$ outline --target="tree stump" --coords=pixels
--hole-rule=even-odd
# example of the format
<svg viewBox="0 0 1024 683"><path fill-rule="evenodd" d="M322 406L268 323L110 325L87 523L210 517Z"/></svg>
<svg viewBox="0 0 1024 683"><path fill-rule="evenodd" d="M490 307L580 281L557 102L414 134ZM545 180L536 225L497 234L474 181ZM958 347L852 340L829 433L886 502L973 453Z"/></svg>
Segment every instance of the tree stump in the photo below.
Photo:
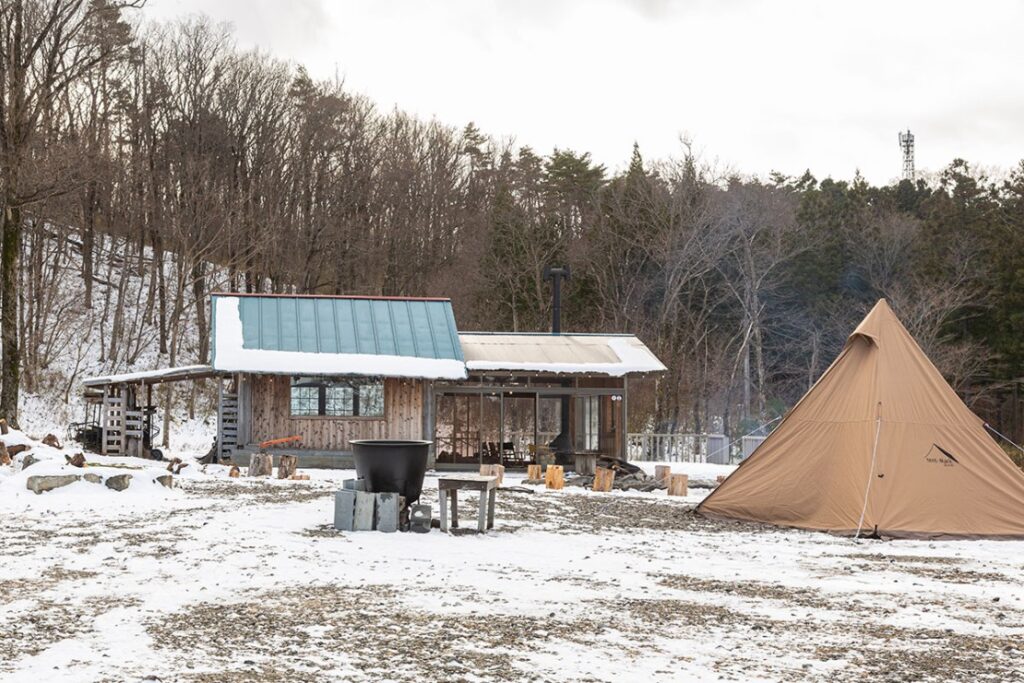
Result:
<svg viewBox="0 0 1024 683"><path fill-rule="evenodd" d="M271 454L266 453L253 453L250 457L248 472L248 477L268 477L272 475L273 463Z"/></svg>
<svg viewBox="0 0 1024 683"><path fill-rule="evenodd" d="M559 465L548 465L545 474L545 484L547 489L560 490L564 487L564 473L563 466Z"/></svg>
<svg viewBox="0 0 1024 683"><path fill-rule="evenodd" d="M8 421L6 419L0 418L0 434L5 435L9 433Z"/></svg>
<svg viewBox="0 0 1024 683"><path fill-rule="evenodd" d="M609 468L597 467L594 473L593 491L598 492L611 492L615 476L615 471Z"/></svg>
<svg viewBox="0 0 1024 683"><path fill-rule="evenodd" d="M497 485L500 486L502 485L505 468L503 465L497 464L485 464L480 466L480 475L485 476L493 476L497 478Z"/></svg>
<svg viewBox="0 0 1024 683"><path fill-rule="evenodd" d="M671 466L665 465L657 465L655 468L655 480L663 484L668 485L671 474Z"/></svg>
<svg viewBox="0 0 1024 683"><path fill-rule="evenodd" d="M686 496L688 493L688 476L685 474L672 474L669 479L668 494L670 496Z"/></svg>
<svg viewBox="0 0 1024 683"><path fill-rule="evenodd" d="M291 455L281 455L279 459L278 470L278 479L289 479L297 472L297 456Z"/></svg>
<svg viewBox="0 0 1024 683"><path fill-rule="evenodd" d="M527 479L537 481L543 479L543 470L541 465L537 464L528 465L527 475Z"/></svg>

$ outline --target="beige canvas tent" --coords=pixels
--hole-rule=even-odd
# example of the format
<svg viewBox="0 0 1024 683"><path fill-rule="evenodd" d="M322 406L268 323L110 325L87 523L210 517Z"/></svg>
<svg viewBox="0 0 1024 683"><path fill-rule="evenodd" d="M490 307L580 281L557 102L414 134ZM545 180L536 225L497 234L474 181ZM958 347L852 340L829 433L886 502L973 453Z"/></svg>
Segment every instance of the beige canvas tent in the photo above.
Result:
<svg viewBox="0 0 1024 683"><path fill-rule="evenodd" d="M1024 473L1015 466L987 432L984 423L966 407L902 325L884 299L880 300L849 338L841 354L762 445L697 508L704 515L848 534L901 538L964 537L1024 537Z"/></svg>

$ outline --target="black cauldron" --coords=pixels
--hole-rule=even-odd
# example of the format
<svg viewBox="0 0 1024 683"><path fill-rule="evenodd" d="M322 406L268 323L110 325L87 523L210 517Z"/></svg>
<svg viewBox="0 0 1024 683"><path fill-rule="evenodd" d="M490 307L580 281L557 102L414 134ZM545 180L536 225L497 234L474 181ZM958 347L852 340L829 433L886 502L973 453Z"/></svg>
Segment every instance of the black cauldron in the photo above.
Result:
<svg viewBox="0 0 1024 683"><path fill-rule="evenodd" d="M397 493L405 497L406 505L410 505L419 499L422 489L431 441L372 439L351 441L357 477L366 480L366 489L374 493L387 492Z"/></svg>

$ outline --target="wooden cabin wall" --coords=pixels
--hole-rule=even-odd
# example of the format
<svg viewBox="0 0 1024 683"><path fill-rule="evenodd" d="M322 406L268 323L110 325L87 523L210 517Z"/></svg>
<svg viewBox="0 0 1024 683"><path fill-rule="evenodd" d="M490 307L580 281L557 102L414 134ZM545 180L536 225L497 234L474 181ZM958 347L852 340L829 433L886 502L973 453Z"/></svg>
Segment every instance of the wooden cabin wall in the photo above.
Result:
<svg viewBox="0 0 1024 683"><path fill-rule="evenodd" d="M291 378L283 375L252 375L251 380L251 409L249 433L252 444L283 437L297 435L302 437L301 449L348 451L350 440L382 438L407 439L423 439L423 381L388 378L384 381L384 418L350 417L291 417L290 412L290 394Z"/></svg>

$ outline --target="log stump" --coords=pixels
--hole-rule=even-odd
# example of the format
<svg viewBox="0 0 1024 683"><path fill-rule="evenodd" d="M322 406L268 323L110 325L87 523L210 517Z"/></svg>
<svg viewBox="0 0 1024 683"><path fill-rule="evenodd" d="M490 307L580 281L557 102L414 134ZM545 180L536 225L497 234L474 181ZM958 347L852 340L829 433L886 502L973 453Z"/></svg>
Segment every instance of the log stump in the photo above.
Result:
<svg viewBox="0 0 1024 683"><path fill-rule="evenodd" d="M12 460L8 452L6 445L2 442L0 442L0 465L12 465Z"/></svg>
<svg viewBox="0 0 1024 683"><path fill-rule="evenodd" d="M548 465L545 472L545 484L547 489L560 490L564 487L564 468L560 465Z"/></svg>
<svg viewBox="0 0 1024 683"><path fill-rule="evenodd" d="M248 472L248 477L268 477L272 475L273 466L272 455L267 453L253 453L250 457Z"/></svg>
<svg viewBox="0 0 1024 683"><path fill-rule="evenodd" d="M537 464L528 465L527 474L527 479L537 481L543 479L543 469L541 465Z"/></svg>
<svg viewBox="0 0 1024 683"><path fill-rule="evenodd" d="M597 467L594 473L593 491L598 492L611 492L615 476L615 471L609 468Z"/></svg>
<svg viewBox="0 0 1024 683"><path fill-rule="evenodd" d="M278 470L278 479L289 479L296 473L298 460L296 455L281 455L279 459Z"/></svg>
<svg viewBox="0 0 1024 683"><path fill-rule="evenodd" d="M9 433L8 421L6 419L0 418L0 434L5 435Z"/></svg>
<svg viewBox="0 0 1024 683"><path fill-rule="evenodd" d="M684 474L672 474L669 479L668 492L668 496L686 496L688 493L688 475Z"/></svg>
<svg viewBox="0 0 1024 683"><path fill-rule="evenodd" d="M503 465L497 464L485 464L480 466L479 474L483 476L491 476L496 477L498 486L502 485L505 468Z"/></svg>
<svg viewBox="0 0 1024 683"><path fill-rule="evenodd" d="M590 476L595 475L595 471L597 460L597 455L589 454L576 454L574 458L576 474L580 476Z"/></svg>
<svg viewBox="0 0 1024 683"><path fill-rule="evenodd" d="M671 475L671 466L665 465L657 465L655 468L655 480L667 486L669 482L669 478Z"/></svg>

